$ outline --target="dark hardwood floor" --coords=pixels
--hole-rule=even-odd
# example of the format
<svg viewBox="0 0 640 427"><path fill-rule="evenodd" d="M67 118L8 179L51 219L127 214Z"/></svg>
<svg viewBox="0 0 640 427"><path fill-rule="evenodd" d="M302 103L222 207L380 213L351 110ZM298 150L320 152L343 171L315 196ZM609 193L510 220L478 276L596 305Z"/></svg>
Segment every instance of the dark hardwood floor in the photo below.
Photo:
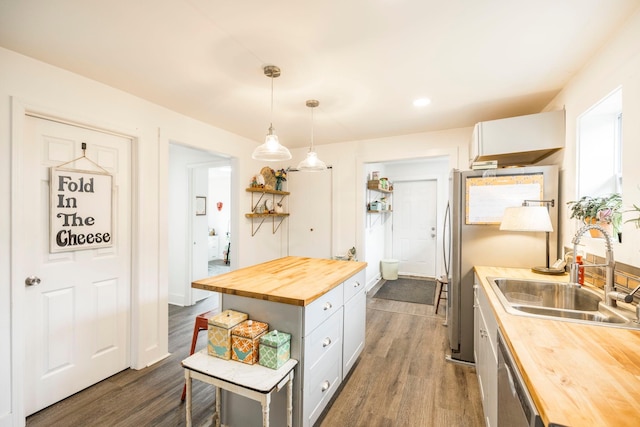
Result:
<svg viewBox="0 0 640 427"><path fill-rule="evenodd" d="M478 385L474 368L445 361L447 338L442 305L437 316L433 306L369 298L367 302L367 338L365 350L345 383L316 427L372 427L377 426L450 427L454 426L471 427L484 425ZM180 363L188 354L195 315L211 309L211 303L205 300L189 308L169 306L169 357L145 369L137 371L128 369L41 411L27 418L27 426L183 426L185 422L185 405L179 401L184 379ZM194 380L193 416L194 426L210 425L213 408L213 387ZM201 332L199 343L200 349L205 341L205 332Z"/></svg>

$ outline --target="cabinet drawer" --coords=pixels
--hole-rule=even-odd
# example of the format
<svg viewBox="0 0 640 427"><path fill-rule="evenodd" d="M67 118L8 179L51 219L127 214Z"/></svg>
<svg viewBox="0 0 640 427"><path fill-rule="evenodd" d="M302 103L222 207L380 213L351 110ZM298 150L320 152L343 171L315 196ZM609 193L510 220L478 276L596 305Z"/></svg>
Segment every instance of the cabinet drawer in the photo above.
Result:
<svg viewBox="0 0 640 427"><path fill-rule="evenodd" d="M307 336L322 323L343 306L343 284L340 284L307 306L305 310L304 332L304 336Z"/></svg>
<svg viewBox="0 0 640 427"><path fill-rule="evenodd" d="M308 423L309 426L313 426L331 398L338 388L341 382L342 373L341 368L342 364L341 359L341 346L333 346L325 356L311 369L306 372L304 378L305 385L304 400L303 404L304 408L304 418Z"/></svg>
<svg viewBox="0 0 640 427"><path fill-rule="evenodd" d="M357 293L365 288L365 271L363 270L348 279L343 283L344 293L344 301L345 303Z"/></svg>
<svg viewBox="0 0 640 427"><path fill-rule="evenodd" d="M312 369L324 356L332 351L333 347L342 347L342 327L343 323L342 308L338 311L304 339L304 348L305 366Z"/></svg>

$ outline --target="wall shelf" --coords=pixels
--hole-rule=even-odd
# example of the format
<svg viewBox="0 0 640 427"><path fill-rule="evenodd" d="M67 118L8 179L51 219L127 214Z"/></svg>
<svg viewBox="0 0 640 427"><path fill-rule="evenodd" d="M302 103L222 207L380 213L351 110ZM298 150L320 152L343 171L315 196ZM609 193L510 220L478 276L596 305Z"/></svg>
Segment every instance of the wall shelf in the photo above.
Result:
<svg viewBox="0 0 640 427"><path fill-rule="evenodd" d="M287 216L291 215L288 213L277 213L273 211L277 203L281 203L291 192L274 190L257 187L250 187L245 190L251 193L251 213L246 213L244 217L251 219L252 229L252 236L253 238L267 218L272 218L272 235L278 230ZM260 206L267 211L262 212L258 212ZM269 200L271 209L267 209L269 206ZM271 194L271 198L267 197ZM257 196L257 202L255 199Z"/></svg>
<svg viewBox="0 0 640 427"><path fill-rule="evenodd" d="M385 188L380 188L380 181L367 181L367 206L366 213L374 216L368 216L369 220L369 227L372 227L380 218L383 224L393 211L390 209L370 209L373 203L377 202L380 203L377 199L386 199L386 203L389 207L391 204L391 196L394 190Z"/></svg>

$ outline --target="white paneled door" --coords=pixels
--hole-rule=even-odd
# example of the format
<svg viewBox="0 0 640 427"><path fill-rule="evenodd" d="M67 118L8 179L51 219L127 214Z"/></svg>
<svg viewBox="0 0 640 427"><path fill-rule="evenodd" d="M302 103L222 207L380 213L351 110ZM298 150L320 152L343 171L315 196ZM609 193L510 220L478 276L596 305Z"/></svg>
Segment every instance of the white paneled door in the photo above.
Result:
<svg viewBox="0 0 640 427"><path fill-rule="evenodd" d="M18 174L23 191L20 197L22 214L18 227L20 238L16 268L25 275L24 311L25 375L24 394L25 414L29 415L124 369L130 365L131 250L131 139L40 118L28 116L25 122L23 147ZM49 168L83 156L81 145L84 141L87 145L86 156L113 176L112 199L112 247L51 253L49 248L50 206ZM67 167L89 170L93 167L85 158ZM74 234L82 234L82 221L75 217Z"/></svg>
<svg viewBox="0 0 640 427"><path fill-rule="evenodd" d="M324 171L311 172L291 171L288 175L287 189L291 194L284 201L287 205L287 212L290 212L289 220L289 255L320 258L331 258L332 242L332 172L330 168Z"/></svg>
<svg viewBox="0 0 640 427"><path fill-rule="evenodd" d="M398 259L399 263L398 269L400 274L430 277L435 277L437 231L436 233L437 201L437 180L418 180L414 181L394 181L393 208L393 258Z"/></svg>

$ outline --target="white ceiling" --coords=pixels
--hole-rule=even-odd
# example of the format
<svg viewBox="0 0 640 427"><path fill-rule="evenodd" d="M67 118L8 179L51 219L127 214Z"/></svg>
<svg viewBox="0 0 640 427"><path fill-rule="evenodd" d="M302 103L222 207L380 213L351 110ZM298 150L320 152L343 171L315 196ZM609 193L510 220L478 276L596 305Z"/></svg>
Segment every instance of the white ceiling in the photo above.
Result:
<svg viewBox="0 0 640 427"><path fill-rule="evenodd" d="M305 105L306 99L319 99L320 105L314 112L315 144L321 144L464 127L483 120L539 112L640 5L636 0L255 0L0 0L0 45L104 83L261 143L269 125L271 81L263 73L263 65L279 65L283 75L274 80L274 126L284 146L301 147L310 144L311 112ZM428 96L433 103L419 110L412 106L413 99Z"/></svg>

